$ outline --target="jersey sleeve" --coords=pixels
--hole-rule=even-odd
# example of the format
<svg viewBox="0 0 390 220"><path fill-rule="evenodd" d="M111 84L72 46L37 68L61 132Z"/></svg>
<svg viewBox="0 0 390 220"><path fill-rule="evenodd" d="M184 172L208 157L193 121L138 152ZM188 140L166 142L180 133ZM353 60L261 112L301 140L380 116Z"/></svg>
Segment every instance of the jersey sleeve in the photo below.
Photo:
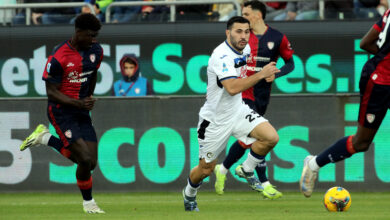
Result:
<svg viewBox="0 0 390 220"><path fill-rule="evenodd" d="M99 61L96 67L96 69L97 71L100 67L101 63L103 59L104 53L103 49L100 45L100 56Z"/></svg>
<svg viewBox="0 0 390 220"><path fill-rule="evenodd" d="M61 65L54 56L50 56L47 61L44 72L43 73L42 79L45 81L57 84L62 82L63 69Z"/></svg>
<svg viewBox="0 0 390 220"><path fill-rule="evenodd" d="M219 80L222 81L226 79L233 78L237 78L237 74L234 65L234 61L229 59L229 56L225 55L218 55L214 57L214 63L212 67L214 70L214 71L218 77Z"/></svg>
<svg viewBox="0 0 390 220"><path fill-rule="evenodd" d="M281 56L284 60L288 60L292 58L294 52L291 46L291 44L285 35L284 34L279 48L279 52Z"/></svg>
<svg viewBox="0 0 390 220"><path fill-rule="evenodd" d="M373 28L377 30L378 32L382 32L383 30L385 25L383 24L385 24L384 19L388 19L388 17L390 13L390 9L388 10L387 10L378 22L373 25Z"/></svg>

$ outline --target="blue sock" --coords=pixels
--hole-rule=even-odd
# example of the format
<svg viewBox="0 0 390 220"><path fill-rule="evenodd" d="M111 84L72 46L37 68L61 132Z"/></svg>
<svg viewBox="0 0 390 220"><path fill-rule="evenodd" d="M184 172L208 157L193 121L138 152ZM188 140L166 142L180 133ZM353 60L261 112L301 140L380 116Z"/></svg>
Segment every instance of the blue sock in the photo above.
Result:
<svg viewBox="0 0 390 220"><path fill-rule="evenodd" d="M256 172L260 181L260 182L264 183L264 182L268 181L268 179L266 175L266 167L267 169L266 161L264 160L259 164L258 164L256 168Z"/></svg>
<svg viewBox="0 0 390 220"><path fill-rule="evenodd" d="M236 141L231 147L228 154L223 162L224 167L228 169L230 169L232 165L238 161L244 154L246 150L240 145L238 141Z"/></svg>
<svg viewBox="0 0 390 220"><path fill-rule="evenodd" d="M49 146L53 148L59 152L60 154L61 152L61 150L63 146L63 144L60 139L55 137L55 136L52 135L49 140L48 145Z"/></svg>
<svg viewBox="0 0 390 220"><path fill-rule="evenodd" d="M352 138L352 136L346 136L348 137L344 137L339 140L334 144L324 151L317 156L316 161L320 168L321 167L322 167L329 163L333 162L334 163L343 160L352 156L352 153L349 152L347 146L347 142L348 138Z"/></svg>

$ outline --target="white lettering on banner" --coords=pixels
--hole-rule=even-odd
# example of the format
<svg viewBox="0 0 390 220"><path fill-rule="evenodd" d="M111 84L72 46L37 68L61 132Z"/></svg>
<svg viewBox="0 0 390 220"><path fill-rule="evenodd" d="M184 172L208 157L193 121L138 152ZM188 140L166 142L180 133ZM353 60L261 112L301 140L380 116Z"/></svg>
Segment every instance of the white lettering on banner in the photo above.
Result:
<svg viewBox="0 0 390 220"><path fill-rule="evenodd" d="M13 96L19 96L27 94L28 90L27 82L25 82L29 80L29 71L27 65L22 59L18 58L11 58L6 61L3 66L1 70L1 80L2 88L3 86L5 92ZM20 84L21 81L24 81L25 83L21 85ZM18 82L20 83L15 83Z"/></svg>
<svg viewBox="0 0 390 220"><path fill-rule="evenodd" d="M47 59L46 54L47 45L43 45L33 51L33 57L28 59L28 63L21 58L15 57L11 57L5 60L1 68L0 77L1 84L0 91L3 90L10 96L21 96L29 94L31 97L35 91L39 95L44 96L46 93L45 83L42 79L42 75L44 70ZM98 71L101 79L96 85L95 94L100 95L105 94L111 90L114 79L114 73L110 65L106 62L102 62ZM126 47L118 47L122 50L121 55L124 53L135 53L138 57L140 49L140 45L120 45ZM111 56L110 45L106 44L101 44L104 51L104 56L109 57ZM30 69L33 75L34 76L30 77ZM28 82L33 79L33 84ZM31 88L30 84L35 88ZM51 48L49 48L50 52Z"/></svg>
<svg viewBox="0 0 390 220"><path fill-rule="evenodd" d="M11 165L7 167L0 167L0 183L5 184L17 184L24 181L29 175L31 171L32 165L32 159L30 149L26 149L25 151L21 152L19 149L19 147L22 142L22 140L12 139L11 133L12 129L29 129L29 112L0 112L0 152L4 151L8 152L12 154L13 160Z"/></svg>
<svg viewBox="0 0 390 220"><path fill-rule="evenodd" d="M46 62L46 46L43 46L39 48L34 50L33 54L33 58L29 60L30 69L33 70L35 91L40 95L46 95L46 90L44 81L42 79L42 74L43 74Z"/></svg>
<svg viewBox="0 0 390 220"><path fill-rule="evenodd" d="M112 69L109 64L103 61L100 66L100 67L97 73L101 75L101 80L97 82L94 94L99 95L105 94L109 91L110 91L113 84L114 78L113 70ZM108 44L101 44L101 45L103 49L104 56L109 57L111 56L110 45Z"/></svg>

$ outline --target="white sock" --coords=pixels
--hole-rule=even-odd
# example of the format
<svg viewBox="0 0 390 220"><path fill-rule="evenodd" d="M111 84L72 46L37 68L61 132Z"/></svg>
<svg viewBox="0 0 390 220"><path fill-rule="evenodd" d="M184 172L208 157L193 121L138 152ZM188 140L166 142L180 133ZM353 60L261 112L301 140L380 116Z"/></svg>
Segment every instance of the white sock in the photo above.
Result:
<svg viewBox="0 0 390 220"><path fill-rule="evenodd" d="M224 166L222 163L219 170L221 174L226 175L228 171L229 170L225 167Z"/></svg>
<svg viewBox="0 0 390 220"><path fill-rule="evenodd" d="M269 185L271 184L269 183L271 182L267 181L261 184L264 188Z"/></svg>
<svg viewBox="0 0 390 220"><path fill-rule="evenodd" d="M254 172L254 170L258 164L262 162L263 160L264 159L259 159L255 158L249 151L248 156L247 158L242 165L243 166L243 170L246 172Z"/></svg>
<svg viewBox="0 0 390 220"><path fill-rule="evenodd" d="M41 143L42 144L47 146L50 138L52 136L51 133L46 133L42 136Z"/></svg>
<svg viewBox="0 0 390 220"><path fill-rule="evenodd" d="M200 187L200 186L196 188L192 187L188 181L186 188L185 189L185 195L189 196L190 197L195 197L197 193L197 191Z"/></svg>
<svg viewBox="0 0 390 220"><path fill-rule="evenodd" d="M318 171L320 167L319 166L316 161L317 156L314 156L309 162L308 164L309 168L313 171Z"/></svg>
<svg viewBox="0 0 390 220"><path fill-rule="evenodd" d="M87 201L88 200L83 200L83 205L85 205L91 203L95 203L95 201L92 197L92 199Z"/></svg>

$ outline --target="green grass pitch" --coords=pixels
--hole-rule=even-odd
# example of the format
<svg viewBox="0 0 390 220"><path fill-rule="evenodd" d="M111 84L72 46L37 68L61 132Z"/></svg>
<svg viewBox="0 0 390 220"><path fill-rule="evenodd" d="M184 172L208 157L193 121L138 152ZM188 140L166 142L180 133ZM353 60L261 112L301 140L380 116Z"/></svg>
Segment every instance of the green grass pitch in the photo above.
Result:
<svg viewBox="0 0 390 220"><path fill-rule="evenodd" d="M0 219L26 219L30 220L37 219L52 219L56 220L63 219L146 219L157 220L168 219L172 220L193 219L215 220L220 219L226 220L235 219L243 220L250 219L275 219L279 220L286 219L355 219L390 219L390 192L375 193L369 192L351 192L352 204L349 211L340 213L331 213L325 210L322 202L323 193L314 193L312 197L308 199L296 192L285 192L283 198L276 200L265 200L258 193L250 191L246 192L227 192L220 197L213 192L206 192L201 190L198 194L198 204L200 212L196 213L184 211L183 203L181 192L153 193L132 192L114 193L95 193L94 197L100 207L105 210L107 214L84 214L82 210L81 197L78 193L4 193L0 194Z"/></svg>

